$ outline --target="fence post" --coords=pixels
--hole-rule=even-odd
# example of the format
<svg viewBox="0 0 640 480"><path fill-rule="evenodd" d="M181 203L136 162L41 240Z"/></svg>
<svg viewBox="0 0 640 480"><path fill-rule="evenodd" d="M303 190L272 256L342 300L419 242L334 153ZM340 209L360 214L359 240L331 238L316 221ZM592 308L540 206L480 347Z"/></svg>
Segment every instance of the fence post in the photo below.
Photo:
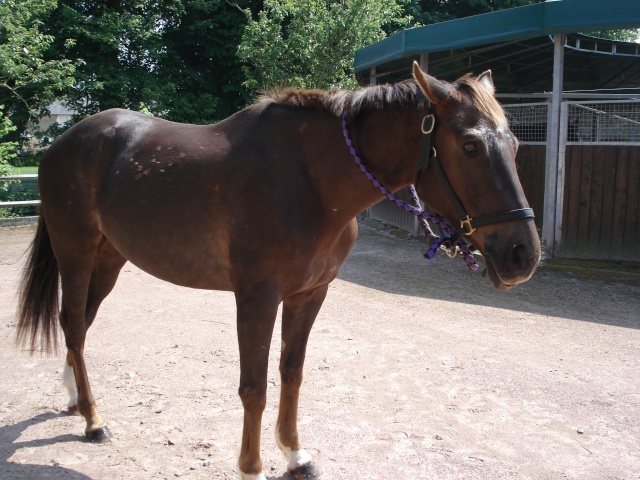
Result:
<svg viewBox="0 0 640 480"><path fill-rule="evenodd" d="M557 166L557 184L555 197L556 201L554 225L554 250L561 245L562 237L562 228L564 208L565 169L565 155L568 137L568 117L569 105L566 101L561 103L559 134L558 145L559 143Z"/></svg>
<svg viewBox="0 0 640 480"><path fill-rule="evenodd" d="M553 94L549 114L546 155L544 208L542 234L542 240L546 248L546 252L552 257L554 253L555 242L554 238L556 229L555 223L556 219L558 178L559 142L560 115L562 96L564 60L564 47L566 36L562 34L555 34L554 40Z"/></svg>

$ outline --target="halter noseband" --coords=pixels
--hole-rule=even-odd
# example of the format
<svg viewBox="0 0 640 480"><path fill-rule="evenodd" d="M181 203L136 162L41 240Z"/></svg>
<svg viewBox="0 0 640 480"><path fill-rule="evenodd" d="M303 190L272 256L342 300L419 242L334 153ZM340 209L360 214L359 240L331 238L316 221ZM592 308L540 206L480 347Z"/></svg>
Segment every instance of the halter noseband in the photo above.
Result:
<svg viewBox="0 0 640 480"><path fill-rule="evenodd" d="M395 196L378 181L362 162L354 146L347 126L346 113L342 114L343 133L347 144L354 159L360 169L381 193L402 208L418 217L427 236L436 238L425 255L426 259L432 259L440 247L444 248L451 259L461 253L469 268L475 271L478 267L469 245L464 241L464 237L472 234L479 227L501 222L527 218L534 218L534 211L530 208L518 209L477 218L470 218L454 191L440 163L435 148L431 148L431 136L435 127L435 115L431 113L424 117L421 126L421 131L425 135L421 157L416 165L414 175L414 183L417 183L421 173L432 165L447 195L454 206L460 219L460 230L453 229L443 218L421 210L419 201L414 185L410 185L409 189L414 205L410 205ZM431 221L453 238L448 239L435 237L426 222Z"/></svg>

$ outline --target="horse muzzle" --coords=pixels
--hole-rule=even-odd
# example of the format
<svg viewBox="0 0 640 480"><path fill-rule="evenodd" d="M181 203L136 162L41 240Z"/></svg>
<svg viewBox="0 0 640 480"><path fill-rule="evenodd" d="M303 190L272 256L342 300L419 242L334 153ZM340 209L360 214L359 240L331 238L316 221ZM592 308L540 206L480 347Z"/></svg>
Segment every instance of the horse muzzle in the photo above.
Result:
<svg viewBox="0 0 640 480"><path fill-rule="evenodd" d="M486 266L486 270L493 285L499 290L508 290L521 283L528 281L532 276L539 263L540 257L540 244L537 235L531 242L511 243L504 247L499 249L493 247L487 247L484 254Z"/></svg>

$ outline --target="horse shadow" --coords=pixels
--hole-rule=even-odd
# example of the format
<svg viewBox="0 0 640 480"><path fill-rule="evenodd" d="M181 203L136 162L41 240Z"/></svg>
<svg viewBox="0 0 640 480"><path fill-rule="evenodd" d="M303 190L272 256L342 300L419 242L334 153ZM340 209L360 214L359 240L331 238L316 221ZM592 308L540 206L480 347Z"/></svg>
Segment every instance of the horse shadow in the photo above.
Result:
<svg viewBox="0 0 640 480"><path fill-rule="evenodd" d="M58 465L48 465L15 463L10 460L14 453L21 449L28 448L36 448L66 442L80 442L85 441L83 436L69 434L43 439L39 439L21 442L17 441L23 433L29 427L54 419L67 416L68 412L45 412L15 424L0 426L0 479L5 480L29 480L37 478L48 478L70 480L94 480L84 474ZM286 472L277 477L277 473L267 476L268 480L293 480L293 476Z"/></svg>
<svg viewBox="0 0 640 480"><path fill-rule="evenodd" d="M424 243L413 240L403 240L378 232L376 227L361 223L358 242L340 271L339 279L388 293L516 311L529 312L632 329L640 329L640 321L633 306L640 290L640 270L634 269L628 271L615 265L597 266L592 262L587 262L586 267L572 266L549 260L540 265L531 280L509 291L497 291L481 273L484 268L484 260L479 258L479 272L469 272L459 258L452 262L442 253L431 262L423 259L421 254L426 248ZM582 298L597 294L601 301L589 303L589 309L580 308ZM614 304L626 306L617 314L613 316L608 308Z"/></svg>
<svg viewBox="0 0 640 480"><path fill-rule="evenodd" d="M17 440L27 428L63 416L67 416L67 412L45 412L17 423L0 427L0 469L2 479L7 480L42 478L50 478L70 480L91 480L91 478L83 474L58 465L46 465L14 463L10 459L18 450L26 448L35 448L65 442L75 442L83 440L80 436L68 434L44 439L39 439L21 442Z"/></svg>

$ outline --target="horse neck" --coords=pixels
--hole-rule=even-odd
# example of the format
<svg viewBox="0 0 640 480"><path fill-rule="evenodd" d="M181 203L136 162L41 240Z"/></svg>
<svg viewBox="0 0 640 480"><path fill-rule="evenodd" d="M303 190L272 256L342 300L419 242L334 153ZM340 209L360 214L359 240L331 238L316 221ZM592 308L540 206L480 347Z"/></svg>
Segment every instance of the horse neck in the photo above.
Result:
<svg viewBox="0 0 640 480"><path fill-rule="evenodd" d="M350 121L348 125L354 145L363 163L367 168L385 188L392 192L396 191L413 183L415 166L419 158L424 137L421 131L421 119L424 114L412 108L368 112L356 121ZM383 195L357 166L347 147L344 147L350 158L346 161L351 164L347 169L351 191L352 203L357 214L383 199Z"/></svg>

